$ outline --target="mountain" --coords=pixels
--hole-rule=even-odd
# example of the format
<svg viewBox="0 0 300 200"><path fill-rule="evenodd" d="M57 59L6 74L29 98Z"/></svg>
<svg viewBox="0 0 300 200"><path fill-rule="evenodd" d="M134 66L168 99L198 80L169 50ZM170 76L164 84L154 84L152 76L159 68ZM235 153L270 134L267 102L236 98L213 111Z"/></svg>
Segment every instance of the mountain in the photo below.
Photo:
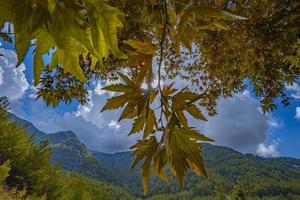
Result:
<svg viewBox="0 0 300 200"><path fill-rule="evenodd" d="M52 163L60 165L62 169L69 171L73 171L87 176L98 180L105 181L115 184L122 185L118 176L111 170L105 166L98 160L92 154L83 143L80 142L74 133L70 131L66 131L49 134L47 134L37 129L32 123L27 121L20 118L15 115L11 114L11 119L16 122L22 126L26 126L29 133L33 136L36 143L39 143L44 140L48 140L49 143L52 150Z"/></svg>
<svg viewBox="0 0 300 200"><path fill-rule="evenodd" d="M216 190L224 191L225 194L230 194L237 190L244 193L253 199L289 199L293 200L300 199L300 160L286 157L278 158L264 158L250 154L243 154L229 148L208 144L203 144L203 155L209 174L208 178L195 176L191 171L186 175L184 186L180 189L176 180L170 178L169 183L163 183L158 177L151 177L148 197L153 200L164 199L201 199L205 197L207 199L215 199ZM24 126L27 126L30 133L34 135L37 143L43 140L48 140L53 151L52 160L54 163L61 162L61 166L64 170L73 171L95 179L104 181L121 186L134 196L143 198L142 185L140 178L140 170L134 170L129 174L130 165L133 159L130 152L123 152L111 154L107 154L88 150L85 145L81 143L73 132L60 132L52 134L46 134L40 131L30 123L15 116L12 116L13 120Z"/></svg>
<svg viewBox="0 0 300 200"><path fill-rule="evenodd" d="M203 155L209 174L209 178L199 177L190 172L185 178L185 183L182 190L178 187L178 183L171 179L168 183L164 183L157 178L151 178L149 190L149 197L156 194L173 194L170 199L174 199L174 193L180 195L185 195L190 194L185 199L191 199L198 196L210 196L214 195L216 185L221 184L225 193L229 193L238 184L243 186L250 196L260 197L273 196L280 196L287 197L293 195L299 196L286 199L295 199L300 198L300 160L286 157L278 158L265 158L249 154L243 154L228 148L204 143L203 146ZM140 191L142 190L139 171L135 171L130 175L128 172L132 159L130 152L124 152L112 154L106 154L98 152L93 152L96 158L114 171L118 171L124 179L129 188L134 188L136 197L141 195ZM160 199L160 196L154 196L157 198L152 197L152 199ZM168 199L168 196L163 196L163 199Z"/></svg>

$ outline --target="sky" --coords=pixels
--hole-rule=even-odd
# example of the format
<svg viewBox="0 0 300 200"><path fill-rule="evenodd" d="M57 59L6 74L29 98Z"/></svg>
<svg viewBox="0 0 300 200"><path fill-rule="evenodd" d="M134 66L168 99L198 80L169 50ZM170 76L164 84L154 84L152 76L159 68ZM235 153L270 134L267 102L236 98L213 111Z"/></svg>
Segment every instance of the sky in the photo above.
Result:
<svg viewBox="0 0 300 200"><path fill-rule="evenodd" d="M27 55L23 62L20 66L16 67L17 57L12 45L0 40L0 96L7 96L10 102L11 111L21 118L30 121L39 129L47 133L54 133L60 131L73 131L77 136L89 149L109 153L125 151L142 135L136 134L132 136L128 136L132 122L126 121L119 123L116 122L121 110L99 113L105 103L106 99L114 95L114 93L101 90L108 82L102 81L94 82L89 92L90 102L86 105L80 105L75 101L69 105L61 104L56 108L47 107L42 100L35 100L35 95L36 89L33 85L32 49L28 51ZM243 153L251 153L262 156L267 157L290 156L288 157L300 158L300 101L295 101L289 106L284 108L281 106L273 112L268 114L261 114L259 99L252 94L251 91L246 90L226 99L219 99L217 109L218 115L212 117L208 117L208 122L198 122L191 118L188 120L203 133L215 140L214 144L232 148ZM300 84L295 84L287 88L287 92L291 95L300 99ZM180 80L176 80L176 87L182 87L190 84Z"/></svg>

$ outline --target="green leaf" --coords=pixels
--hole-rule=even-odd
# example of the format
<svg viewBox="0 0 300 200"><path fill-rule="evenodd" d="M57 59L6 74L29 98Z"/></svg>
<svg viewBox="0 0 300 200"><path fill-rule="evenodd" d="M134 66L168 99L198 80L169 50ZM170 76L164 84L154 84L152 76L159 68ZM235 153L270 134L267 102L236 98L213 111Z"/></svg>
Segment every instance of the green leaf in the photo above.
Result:
<svg viewBox="0 0 300 200"><path fill-rule="evenodd" d="M150 173L151 161L151 157L150 157L146 158L146 159L142 166L142 178L143 186L144 194L146 195L148 192L148 185Z"/></svg>
<svg viewBox="0 0 300 200"><path fill-rule="evenodd" d="M145 122L146 119L144 115L141 116L136 118L134 121L131 132L128 134L130 135L138 132L142 130L144 126Z"/></svg>
<svg viewBox="0 0 300 200"><path fill-rule="evenodd" d="M44 62L43 58L41 54L37 54L37 53L33 56L35 57L34 60L34 64L33 68L34 74L34 85L37 86L39 82L37 81L39 80L41 75L44 68Z"/></svg>
<svg viewBox="0 0 300 200"><path fill-rule="evenodd" d="M154 129L154 127L157 127L157 123L154 111L151 108L150 110L149 108L147 118L146 120L146 124L143 137L144 139L148 137L152 132Z"/></svg>
<svg viewBox="0 0 300 200"><path fill-rule="evenodd" d="M181 111L177 112L176 113L180 122L184 127L188 127L188 123L186 118L183 112Z"/></svg>
<svg viewBox="0 0 300 200"><path fill-rule="evenodd" d="M105 90L117 92L128 92L132 90L131 88L125 85L119 84L114 84L112 85L106 86L101 89L104 90Z"/></svg>
<svg viewBox="0 0 300 200"><path fill-rule="evenodd" d="M123 27L123 25L119 18L119 17L124 15L120 10L111 6L107 4L102 0L86 0L87 12L89 19L89 23L93 40L93 44L97 52L98 58L102 60L108 57L109 50L117 57L122 59L126 59L128 57L120 51L118 47L117 29Z"/></svg>
<svg viewBox="0 0 300 200"><path fill-rule="evenodd" d="M108 99L105 105L102 109L101 112L105 111L106 110L118 109L119 108L125 105L128 100L128 98L124 95L120 95L122 96L111 97L113 98Z"/></svg>
<svg viewBox="0 0 300 200"><path fill-rule="evenodd" d="M191 115L195 118L199 120L207 121L207 120L201 112L195 105L193 105L189 106L186 110Z"/></svg>
<svg viewBox="0 0 300 200"><path fill-rule="evenodd" d="M153 103L158 93L158 90L152 90L150 94L150 103Z"/></svg>
<svg viewBox="0 0 300 200"><path fill-rule="evenodd" d="M118 44L117 29L124 27L119 17L125 15L119 10L109 5L103 0L85 0L83 6L76 1L37 0L35 1L3 0L0 3L0 24L2 25L5 21L9 21L13 23L16 43L16 49L18 56L18 65L22 62L26 52L33 38L37 40L37 49L34 63L39 65L34 67L35 86L39 81L40 75L43 68L40 56L49 52L50 48L56 47L56 51L53 56L52 64L61 64L66 72L69 72L83 82L87 81L79 64L79 55L90 53L93 58L97 58L101 61L103 57L107 57L110 52L117 57L122 59L127 57L118 49ZM89 23L87 23L87 15L89 18Z"/></svg>
<svg viewBox="0 0 300 200"><path fill-rule="evenodd" d="M124 80L126 84L129 85L133 85L134 84L130 79L129 77L119 72L116 73L123 79L123 82Z"/></svg>
<svg viewBox="0 0 300 200"><path fill-rule="evenodd" d="M137 115L135 109L136 105L132 103L128 103L127 105L122 112L118 120L118 122L119 122L124 119L131 118L135 117Z"/></svg>
<svg viewBox="0 0 300 200"><path fill-rule="evenodd" d="M138 143L132 146L131 149L135 149L134 153L133 154L135 157L135 159L131 167L132 170L140 161L144 160L144 162L142 165L142 178L144 193L146 195L148 191L148 182L149 180L151 163L153 156L157 153L158 145L157 141L155 136L153 136L148 139L144 140L139 140Z"/></svg>
<svg viewBox="0 0 300 200"><path fill-rule="evenodd" d="M214 142L214 140L202 134L201 134L197 131L190 128L182 128L180 131L188 137L195 140L200 141Z"/></svg>
<svg viewBox="0 0 300 200"><path fill-rule="evenodd" d="M127 44L134 48L135 50L136 48L136 52L142 54L149 55L153 55L155 52L155 47L152 43L148 42L144 42L136 40L132 40L132 39L130 40L126 40L122 42L126 44Z"/></svg>

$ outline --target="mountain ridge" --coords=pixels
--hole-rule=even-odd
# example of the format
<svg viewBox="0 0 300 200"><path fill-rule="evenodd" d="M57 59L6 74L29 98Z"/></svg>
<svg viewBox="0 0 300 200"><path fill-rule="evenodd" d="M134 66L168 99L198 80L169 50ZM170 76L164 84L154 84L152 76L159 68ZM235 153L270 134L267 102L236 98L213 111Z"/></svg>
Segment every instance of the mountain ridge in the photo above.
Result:
<svg viewBox="0 0 300 200"><path fill-rule="evenodd" d="M251 154L244 154L230 148L203 143L203 157L210 175L208 178L198 177L189 171L185 178L185 182L182 191L175 180L171 179L168 183L163 183L158 177L151 177L148 197L158 194L180 194L181 191L189 192L193 197L198 195L205 196L210 196L214 194L215 185L219 182L224 183L224 191L228 192L232 190L237 183L245 185L253 196L278 195L288 196L290 194L300 195L300 159L286 157L270 158L265 158ZM140 175L140 170L136 169L129 173L130 166L133 159L130 151L120 152L110 154L90 150L77 138L76 134L70 131L64 131L51 134L44 133L36 128L33 124L15 116L11 117L22 126L27 126L29 131L34 137L37 143L47 139L52 149L52 159L53 163L61 162L62 169L76 172L95 179L115 184L123 187L133 195L137 197L143 197L142 186ZM262 185L263 189L258 189L254 183L258 183Z"/></svg>

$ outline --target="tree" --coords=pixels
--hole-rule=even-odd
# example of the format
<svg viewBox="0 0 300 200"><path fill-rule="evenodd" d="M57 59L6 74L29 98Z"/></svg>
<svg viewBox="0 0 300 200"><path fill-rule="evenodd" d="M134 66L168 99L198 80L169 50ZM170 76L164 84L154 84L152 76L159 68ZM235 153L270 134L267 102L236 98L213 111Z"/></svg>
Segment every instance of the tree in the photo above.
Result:
<svg viewBox="0 0 300 200"><path fill-rule="evenodd" d="M247 195L245 191L242 187L241 184L237 183L234 187L232 191L231 197L232 195L232 200L245 200L247 199Z"/></svg>
<svg viewBox="0 0 300 200"><path fill-rule="evenodd" d="M222 186L222 182L218 181L215 186L215 199L218 200L224 200L228 199L226 197L226 195Z"/></svg>
<svg viewBox="0 0 300 200"><path fill-rule="evenodd" d="M16 188L11 191L16 194L20 191L20 197L31 195L36 195L39 197L46 195L48 199L56 199L65 194L62 192L63 184L60 174L61 173L57 168L52 166L50 160L51 151L46 140L36 147L33 141L33 137L30 138L26 129L11 121L7 109L8 106L6 97L0 97L0 165L2 165L0 175L0 181L5 183L9 188Z"/></svg>
<svg viewBox="0 0 300 200"><path fill-rule="evenodd" d="M68 103L77 98L81 103L87 103L87 89L91 80L100 79L121 79L121 83L105 87L104 89L122 93L108 100L102 111L125 107L119 120L130 119L134 121L130 135L139 132L144 133L140 140L133 146L135 159L133 167L139 162L143 162L142 166L144 189L146 193L151 164L154 164L154 172L164 180L168 180L163 168L167 164L182 185L184 173L190 168L198 175L206 173L200 153L202 148L198 141L213 141L189 126L186 116L187 113L199 120L206 120L200 109L206 109L210 115L216 114L216 101L221 97L227 97L252 85L254 93L260 97L263 111L270 111L276 108L274 100L280 98L285 106L292 99L285 94L285 87L296 82L300 74L299 61L299 43L300 5L298 1L288 0L255 0L251 1L203 0L192 1L178 0L156 0L136 2L127 0L81 0L77 1L57 0L32 0L20 2L16 0L3 0L0 4L0 22L9 21L13 23L17 51L21 62L30 41L36 39L34 69L35 85L40 84L37 98L43 98L48 105L57 106L61 100ZM173 83L176 78L187 80L191 83L184 89L175 88ZM50 63L43 63L42 55L49 52L52 47L52 58ZM8 40L10 32L0 34ZM153 85L155 78L159 84ZM128 73L124 74L124 67Z"/></svg>

